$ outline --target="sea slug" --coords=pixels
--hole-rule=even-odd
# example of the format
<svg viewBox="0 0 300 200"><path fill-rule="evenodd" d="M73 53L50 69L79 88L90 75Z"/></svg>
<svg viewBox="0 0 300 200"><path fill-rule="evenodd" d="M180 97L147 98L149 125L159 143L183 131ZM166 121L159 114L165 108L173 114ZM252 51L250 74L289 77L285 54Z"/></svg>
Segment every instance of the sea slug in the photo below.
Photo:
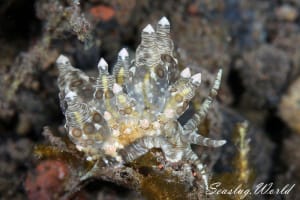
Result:
<svg viewBox="0 0 300 200"><path fill-rule="evenodd" d="M141 42L137 48L134 59L130 60L128 51L124 48L119 52L117 61L110 75L108 65L102 57L98 65L99 74L94 77L90 77L80 70L73 67L67 57L60 55L56 62L59 70L58 84L60 92L59 94L61 107L66 118L66 127L69 137L79 151L84 152L87 160L92 161L99 160L108 166L121 166L125 163L130 162L143 155L153 148L161 149L168 163L175 163L179 161L187 161L195 165L207 188L208 182L208 177L204 166L191 148L191 143L211 147L218 147L225 144L226 140L214 140L198 134L197 126L205 118L211 104L220 86L222 70L218 70L212 89L200 108L184 125L177 120L187 109L201 82L201 73L192 75L190 69L186 68L179 72L177 59L173 56L174 46L170 36L170 24L165 16L157 23L156 30L149 24L142 30Z"/></svg>

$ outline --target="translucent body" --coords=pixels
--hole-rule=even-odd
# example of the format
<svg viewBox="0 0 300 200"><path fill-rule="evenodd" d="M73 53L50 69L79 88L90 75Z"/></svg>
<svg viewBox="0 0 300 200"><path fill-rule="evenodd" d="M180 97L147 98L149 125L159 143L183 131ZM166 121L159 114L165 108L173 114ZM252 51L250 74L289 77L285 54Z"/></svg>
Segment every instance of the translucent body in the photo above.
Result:
<svg viewBox="0 0 300 200"><path fill-rule="evenodd" d="M164 16L158 23L156 32L150 24L142 31L142 40L136 51L135 59L130 66L128 53L125 48L121 50L111 76L108 72L108 65L102 57L98 63L99 75L95 78L89 77L79 70L72 67L68 59L62 55L56 60L60 73L58 83L60 91L60 100L66 119L66 126L69 136L79 150L84 152L87 160L95 160L102 159L105 163L112 158L117 165L130 162L154 148L160 148L168 161L172 163L183 160L191 162L196 166L206 184L208 180L204 167L189 145L194 144L216 147L226 144L224 140L213 140L202 136L197 133L197 126L205 116L219 88L222 70L219 71L209 97L205 100L200 110L196 112L186 124L182 126L177 120L186 110L189 104L201 82L201 74L191 75L188 67L179 74L176 60L173 56L173 43L170 37L170 24Z"/></svg>

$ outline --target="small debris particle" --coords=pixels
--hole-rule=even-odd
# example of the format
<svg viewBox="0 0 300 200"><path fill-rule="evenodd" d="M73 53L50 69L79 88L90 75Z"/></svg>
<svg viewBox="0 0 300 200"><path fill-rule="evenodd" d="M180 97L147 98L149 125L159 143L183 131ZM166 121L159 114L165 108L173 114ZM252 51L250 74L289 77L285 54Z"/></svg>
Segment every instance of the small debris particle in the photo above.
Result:
<svg viewBox="0 0 300 200"><path fill-rule="evenodd" d="M96 19L104 21L108 21L112 19L115 15L115 10L112 8L108 6L100 5L98 6L96 6L90 9L90 12L92 16Z"/></svg>

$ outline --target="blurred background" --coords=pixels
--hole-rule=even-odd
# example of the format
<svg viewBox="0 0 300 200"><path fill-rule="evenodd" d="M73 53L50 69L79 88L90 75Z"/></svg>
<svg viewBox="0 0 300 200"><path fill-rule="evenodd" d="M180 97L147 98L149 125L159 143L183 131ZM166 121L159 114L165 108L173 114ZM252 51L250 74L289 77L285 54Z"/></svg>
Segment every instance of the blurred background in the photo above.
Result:
<svg viewBox="0 0 300 200"><path fill-rule="evenodd" d="M133 54L140 41L140 32L149 22L153 25L164 15L171 21L171 31L177 54L182 66L189 66L195 72L200 71L212 76L220 67L224 71L221 89L218 98L218 105L222 120L219 130L222 138L229 140L229 145L219 152L212 168L217 173L224 173L228 168L234 155L234 142L230 142L235 124L239 122L248 121L249 127L246 137L250 139L249 163L255 174L255 182L273 183L281 188L287 184L297 184L288 195L261 195L259 199L298 199L300 192L300 73L300 0L294 0L197 0L160 1L142 0L88 0L84 1L68 0L7 0L0 3L0 199L32 199L38 194L39 199L51 199L49 195L60 191L59 187L40 191L42 183L47 180L58 187L61 183L51 179L51 167L59 168L63 171L69 170L60 161L44 160L43 166L50 168L48 172L42 171L40 161L33 152L33 146L47 142L42 133L45 126L49 126L59 134L64 135L64 117L60 110L56 80L59 73L54 62L60 54L66 54L71 60L72 64L90 74L97 73L97 63L100 57L104 57L111 66L115 63L119 49L126 47ZM76 198L81 199L141 199L138 194L112 184L94 180L86 186ZM40 177L43 172L47 175ZM27 177L38 176L33 179ZM209 88L209 80L206 87Z"/></svg>

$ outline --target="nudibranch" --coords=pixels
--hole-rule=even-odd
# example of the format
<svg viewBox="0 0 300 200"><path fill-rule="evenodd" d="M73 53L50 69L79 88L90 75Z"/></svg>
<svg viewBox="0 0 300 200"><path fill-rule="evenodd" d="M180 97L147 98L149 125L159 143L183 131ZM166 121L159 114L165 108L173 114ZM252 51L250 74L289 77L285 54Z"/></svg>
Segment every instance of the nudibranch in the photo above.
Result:
<svg viewBox="0 0 300 200"><path fill-rule="evenodd" d="M108 65L102 57L98 64L99 75L95 77L90 77L80 70L73 67L67 57L60 55L56 62L59 70L58 85L60 91L59 95L61 107L66 118L66 128L70 139L76 146L77 150L84 152L87 160L94 161L101 161L110 166L119 166L132 161L148 152L153 148L157 148L162 151L167 162L174 163L181 161L187 161L195 166L207 187L208 177L205 168L191 148L191 144L195 144L210 147L218 147L225 144L226 140L215 140L204 137L198 133L197 127L206 116L220 86L222 70L218 71L212 88L209 95L204 101L201 107L184 125L177 120L187 109L201 82L201 73L192 75L190 69L186 68L179 73L177 60L174 56L174 46L170 34L170 23L166 17L162 17L156 26L156 30L149 24L142 30L141 41L135 53L135 59L130 60L128 52L124 47L119 53L111 75L108 69Z"/></svg>

